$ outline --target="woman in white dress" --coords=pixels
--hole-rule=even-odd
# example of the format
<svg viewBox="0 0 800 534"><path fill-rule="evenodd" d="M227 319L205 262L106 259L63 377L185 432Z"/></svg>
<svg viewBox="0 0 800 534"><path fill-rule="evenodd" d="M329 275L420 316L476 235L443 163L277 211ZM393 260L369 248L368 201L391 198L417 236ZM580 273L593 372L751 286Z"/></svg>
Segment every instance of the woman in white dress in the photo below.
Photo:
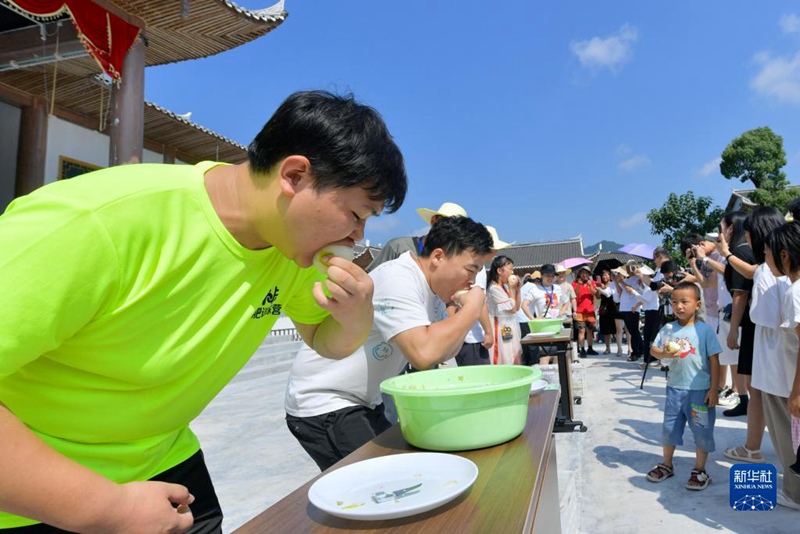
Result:
<svg viewBox="0 0 800 534"><path fill-rule="evenodd" d="M519 278L514 273L514 267L511 259L502 255L494 258L487 279L487 305L494 333L495 342L490 355L490 361L492 365L507 364L519 365L521 361L521 348L519 324L516 315L521 303Z"/></svg>

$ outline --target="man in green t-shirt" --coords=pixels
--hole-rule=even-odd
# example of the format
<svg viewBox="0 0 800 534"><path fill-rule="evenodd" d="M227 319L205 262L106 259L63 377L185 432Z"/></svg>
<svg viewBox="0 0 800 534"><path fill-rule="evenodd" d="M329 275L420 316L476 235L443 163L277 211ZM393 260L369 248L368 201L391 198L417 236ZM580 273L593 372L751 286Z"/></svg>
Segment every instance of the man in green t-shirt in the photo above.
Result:
<svg viewBox="0 0 800 534"><path fill-rule="evenodd" d="M39 532L220 532L222 515L198 442L188 425L250 358L282 312L292 319L305 342L323 356L343 359L364 343L372 323L372 280L362 269L343 259L330 256L326 276L310 267L317 252L331 244L350 246L362 238L367 217L399 209L405 197L407 184L402 156L377 112L351 99L322 92L301 92L288 97L248 147L248 162L235 166L206 161L195 165L134 165L114 167L46 186L14 201L0 219L0 296L0 500L0 529Z"/></svg>

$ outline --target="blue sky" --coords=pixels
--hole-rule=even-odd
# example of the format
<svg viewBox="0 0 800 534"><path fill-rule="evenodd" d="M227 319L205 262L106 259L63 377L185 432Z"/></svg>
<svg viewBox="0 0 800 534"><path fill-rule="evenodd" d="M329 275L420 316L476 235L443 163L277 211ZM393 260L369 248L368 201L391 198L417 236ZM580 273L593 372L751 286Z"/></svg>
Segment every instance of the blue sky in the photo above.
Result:
<svg viewBox="0 0 800 534"><path fill-rule="evenodd" d="M752 184L728 181L719 174L719 155L730 141L752 127L768 126L783 137L788 162L784 170L793 184L800 169L800 4L788 1L755 2L743 0L644 2L638 0L603 2L585 0L550 3L510 0L502 2L452 1L419 2L286 0L287 20L276 30L261 39L215 57L147 69L145 97L178 113L193 112L192 120L246 145L285 97L295 90L318 88L350 93L381 112L405 156L410 191L400 212L368 221L366 235L375 244L425 227L414 208L436 208L444 201L458 202L473 218L496 227L502 239L520 243L583 236L585 246L603 240L657 244L644 214L663 205L670 192L709 196L724 207L733 188L750 188ZM246 0L239 4L252 9L267 7L263 3Z"/></svg>

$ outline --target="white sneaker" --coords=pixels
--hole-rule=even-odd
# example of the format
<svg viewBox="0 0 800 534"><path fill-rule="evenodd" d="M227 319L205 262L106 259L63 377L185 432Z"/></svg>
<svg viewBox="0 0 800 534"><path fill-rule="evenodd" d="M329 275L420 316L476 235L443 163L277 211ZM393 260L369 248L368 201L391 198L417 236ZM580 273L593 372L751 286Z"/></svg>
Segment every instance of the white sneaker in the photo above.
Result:
<svg viewBox="0 0 800 534"><path fill-rule="evenodd" d="M740 400L738 394L730 389L726 389L719 395L718 402L720 406L730 407L734 407L739 404Z"/></svg>
<svg viewBox="0 0 800 534"><path fill-rule="evenodd" d="M792 500L786 496L783 489L777 489L777 504L784 507L791 509L800 511L800 504Z"/></svg>

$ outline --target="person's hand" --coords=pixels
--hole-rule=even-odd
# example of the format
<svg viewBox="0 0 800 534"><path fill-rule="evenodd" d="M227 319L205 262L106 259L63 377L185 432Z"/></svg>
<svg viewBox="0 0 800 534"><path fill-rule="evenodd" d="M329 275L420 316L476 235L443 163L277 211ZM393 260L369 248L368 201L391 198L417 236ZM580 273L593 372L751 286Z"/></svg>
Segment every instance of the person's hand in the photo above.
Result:
<svg viewBox="0 0 800 534"><path fill-rule="evenodd" d="M482 343L481 343L483 347L490 350L494 343L494 340L493 333L490 331L484 333L484 337Z"/></svg>
<svg viewBox="0 0 800 534"><path fill-rule="evenodd" d="M662 347L663 352L665 353L665 357L672 358L679 357L681 350L680 344L674 341L669 342L665 343Z"/></svg>
<svg viewBox="0 0 800 534"><path fill-rule="evenodd" d="M342 258L331 256L328 264L327 279L323 282L317 282L314 287L313 292L314 299L320 307L330 312L339 324L348 324L354 320L363 324L371 324L373 311L372 306L372 299L374 286L371 278L363 269L354 263Z"/></svg>
<svg viewBox="0 0 800 534"><path fill-rule="evenodd" d="M119 486L118 504L108 511L111 520L92 531L125 534L137 534L143 532L184 533L193 526L193 516L189 508L194 499L185 486L161 482L146 481L123 484Z"/></svg>
<svg viewBox="0 0 800 534"><path fill-rule="evenodd" d="M717 240L716 247L718 251L723 257L727 257L730 252L729 245L726 237L724 233L720 232Z"/></svg>
<svg viewBox="0 0 800 534"><path fill-rule="evenodd" d="M697 245L692 245L691 249L694 254L695 258L699 261L706 257L705 249L701 246Z"/></svg>
<svg viewBox="0 0 800 534"><path fill-rule="evenodd" d="M738 341L739 333L738 329L731 329L727 337L727 344L728 348L732 350L736 350L740 348L739 342Z"/></svg>
<svg viewBox="0 0 800 534"><path fill-rule="evenodd" d="M631 293L633 293L633 288L626 284L623 285L623 286L626 292Z"/></svg>
<svg viewBox="0 0 800 534"><path fill-rule="evenodd" d="M673 291L673 287L666 283L664 283L658 290L658 294L661 295Z"/></svg>
<svg viewBox="0 0 800 534"><path fill-rule="evenodd" d="M788 403L788 407L789 411L792 416L800 418L800 394L793 391L789 398Z"/></svg>
<svg viewBox="0 0 800 534"><path fill-rule="evenodd" d="M716 407L718 403L718 392L716 387L714 384L708 391L704 399L710 409Z"/></svg>
<svg viewBox="0 0 800 534"><path fill-rule="evenodd" d="M484 291L480 286L475 285L468 289L458 290L451 298L454 303L459 307L463 307L470 303L475 303L478 307L482 306L486 299L486 295Z"/></svg>

